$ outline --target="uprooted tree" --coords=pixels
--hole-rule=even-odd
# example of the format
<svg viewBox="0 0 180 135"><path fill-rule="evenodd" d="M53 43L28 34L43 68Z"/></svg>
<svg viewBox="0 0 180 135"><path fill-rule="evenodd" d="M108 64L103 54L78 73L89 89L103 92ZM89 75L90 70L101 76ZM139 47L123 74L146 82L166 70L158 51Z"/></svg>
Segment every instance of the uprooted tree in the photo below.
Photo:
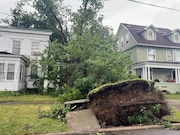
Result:
<svg viewBox="0 0 180 135"><path fill-rule="evenodd" d="M135 115L139 114L139 116L141 116L134 119L136 124L154 124L149 122L153 121L152 122L160 119L164 116L170 113L168 106L165 100L164 99L162 92L156 89L155 88L152 82L150 82L143 80L130 80L128 81L119 82L117 83L104 85L99 87L95 89L90 92L88 98L89 96L90 103L86 106L78 108L80 109L89 108L93 110L93 111L97 117L97 118L101 123L105 123L108 126L113 126L128 125L133 124L132 122L133 118L135 118Z"/></svg>

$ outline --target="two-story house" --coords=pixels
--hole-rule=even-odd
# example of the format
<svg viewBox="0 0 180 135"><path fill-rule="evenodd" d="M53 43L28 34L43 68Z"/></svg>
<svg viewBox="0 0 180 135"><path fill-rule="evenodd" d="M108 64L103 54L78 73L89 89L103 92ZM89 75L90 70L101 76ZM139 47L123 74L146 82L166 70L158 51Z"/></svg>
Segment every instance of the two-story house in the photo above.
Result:
<svg viewBox="0 0 180 135"><path fill-rule="evenodd" d="M180 31L179 29L171 30L167 28L158 28L152 25L146 26L142 26L122 23L120 25L116 35L118 39L118 41L119 47L122 52L130 51L131 53L131 57L133 61L133 67L132 72L133 74L137 74L140 78L148 80L155 81L155 86L159 88L160 90L165 91L169 91L173 93L178 92L180 92Z"/></svg>
<svg viewBox="0 0 180 135"><path fill-rule="evenodd" d="M35 81L32 81L30 77L31 75L31 67L28 66L29 61L30 61L35 58L36 58L36 54L43 51L48 45L49 47L50 36L52 33L52 31L44 30L25 29L13 27L10 27L0 26L0 91L5 91L3 90L12 91L17 91L27 86L28 87L33 87L32 84ZM39 76L42 73L38 72Z"/></svg>

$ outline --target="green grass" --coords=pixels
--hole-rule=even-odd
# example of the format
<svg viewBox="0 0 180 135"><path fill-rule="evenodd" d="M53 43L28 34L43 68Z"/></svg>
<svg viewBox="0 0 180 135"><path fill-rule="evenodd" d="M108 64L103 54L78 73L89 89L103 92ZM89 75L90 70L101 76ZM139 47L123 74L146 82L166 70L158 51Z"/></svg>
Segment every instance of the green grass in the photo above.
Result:
<svg viewBox="0 0 180 135"><path fill-rule="evenodd" d="M180 94L165 94L165 98L170 99L180 99Z"/></svg>
<svg viewBox="0 0 180 135"><path fill-rule="evenodd" d="M172 109L171 115L165 116L163 119L167 121L174 122L180 122L180 111L175 109Z"/></svg>
<svg viewBox="0 0 180 135"><path fill-rule="evenodd" d="M56 132L60 132L67 131L68 129L66 124L64 123L59 122L59 121L47 118L38 118L39 114L38 110L41 109L45 110L50 109L50 105L5 105L7 106L4 105L0 106L0 135L15 135L34 134L41 133Z"/></svg>
<svg viewBox="0 0 180 135"><path fill-rule="evenodd" d="M49 96L37 95L24 95L20 96L14 96L16 97L10 96L4 97L0 97L0 101L4 101L19 102L55 102L56 101L56 97Z"/></svg>

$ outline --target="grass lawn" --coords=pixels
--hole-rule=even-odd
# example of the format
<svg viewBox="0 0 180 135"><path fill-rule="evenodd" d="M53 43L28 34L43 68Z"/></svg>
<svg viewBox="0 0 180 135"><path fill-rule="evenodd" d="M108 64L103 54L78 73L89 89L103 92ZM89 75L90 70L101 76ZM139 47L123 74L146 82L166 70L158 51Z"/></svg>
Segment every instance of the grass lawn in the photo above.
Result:
<svg viewBox="0 0 180 135"><path fill-rule="evenodd" d="M34 134L41 133L56 132L60 132L67 131L68 129L67 125L64 123L59 122L59 121L47 118L38 118L39 114L38 110L41 109L45 110L50 109L50 105L1 105L0 108L0 135L15 135Z"/></svg>
<svg viewBox="0 0 180 135"><path fill-rule="evenodd" d="M165 98L170 99L180 99L180 94L165 94Z"/></svg>
<svg viewBox="0 0 180 135"><path fill-rule="evenodd" d="M21 95L23 96L18 96L12 97L14 96L4 97L0 97L0 101L4 101L19 102L55 102L57 98L55 97L50 96L36 95Z"/></svg>
<svg viewBox="0 0 180 135"><path fill-rule="evenodd" d="M51 105L47 104L31 104L33 105L26 104L22 105L24 104L19 105L16 104L12 105L0 105L0 135L20 135L47 133L68 131L68 128L66 123L59 122L59 121L47 118L39 118L39 110L47 110L51 108ZM3 101L22 102L20 103L33 102L44 102L42 103L51 102L55 102L57 98L49 96L35 95L21 95L23 96L7 97L0 97L0 102ZM178 110L173 109L172 114L173 115L167 116L164 118L165 120L176 122L180 122L180 111ZM167 94L165 95L166 99L180 99L180 94Z"/></svg>
<svg viewBox="0 0 180 135"><path fill-rule="evenodd" d="M171 114L172 115L166 116L162 119L172 122L180 122L180 111L176 109L172 109Z"/></svg>

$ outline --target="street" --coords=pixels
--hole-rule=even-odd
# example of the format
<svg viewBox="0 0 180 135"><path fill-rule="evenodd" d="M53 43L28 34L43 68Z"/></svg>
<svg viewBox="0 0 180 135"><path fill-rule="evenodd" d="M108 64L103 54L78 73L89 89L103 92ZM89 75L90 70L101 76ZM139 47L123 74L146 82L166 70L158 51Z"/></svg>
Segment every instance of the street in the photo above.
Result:
<svg viewBox="0 0 180 135"><path fill-rule="evenodd" d="M107 135L180 135L180 130L175 130L161 129L147 129L143 130L136 130L126 131L112 132L107 133Z"/></svg>

